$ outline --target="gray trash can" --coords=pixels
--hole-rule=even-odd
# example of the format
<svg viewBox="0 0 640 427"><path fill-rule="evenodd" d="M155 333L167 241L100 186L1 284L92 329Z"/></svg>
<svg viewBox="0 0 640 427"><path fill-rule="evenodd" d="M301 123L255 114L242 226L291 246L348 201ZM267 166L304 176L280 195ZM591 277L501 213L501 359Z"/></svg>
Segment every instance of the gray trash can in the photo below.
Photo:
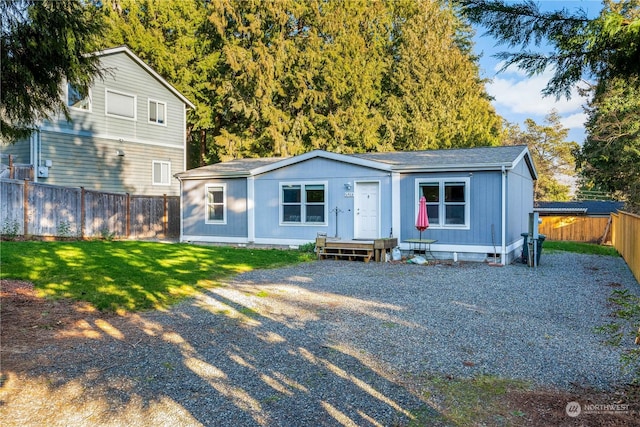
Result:
<svg viewBox="0 0 640 427"><path fill-rule="evenodd" d="M522 263L527 264L529 256L528 255L529 246L528 243L528 239L529 233L521 233L521 235L524 239L524 244L521 259ZM540 265L540 260L542 249L543 243L546 238L546 236L540 233L537 241L536 256L536 265Z"/></svg>

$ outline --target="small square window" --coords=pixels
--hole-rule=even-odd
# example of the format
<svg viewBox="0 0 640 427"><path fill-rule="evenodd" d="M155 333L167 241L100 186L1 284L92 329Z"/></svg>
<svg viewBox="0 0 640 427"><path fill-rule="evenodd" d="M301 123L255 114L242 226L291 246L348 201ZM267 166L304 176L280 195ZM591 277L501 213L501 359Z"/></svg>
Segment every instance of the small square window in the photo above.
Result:
<svg viewBox="0 0 640 427"><path fill-rule="evenodd" d="M90 97L89 93L83 95L79 89L74 85L68 82L67 87L67 106L71 108L87 111L90 111L91 107Z"/></svg>
<svg viewBox="0 0 640 427"><path fill-rule="evenodd" d="M157 101L149 100L149 109L148 107L149 115L149 123L162 124L160 125L166 124L166 103Z"/></svg>
<svg viewBox="0 0 640 427"><path fill-rule="evenodd" d="M153 185L171 185L171 163L166 161L153 161Z"/></svg>
<svg viewBox="0 0 640 427"><path fill-rule="evenodd" d="M206 207L206 215L205 222L212 224L224 224L226 220L226 187L223 183L219 185L208 185L205 187Z"/></svg>

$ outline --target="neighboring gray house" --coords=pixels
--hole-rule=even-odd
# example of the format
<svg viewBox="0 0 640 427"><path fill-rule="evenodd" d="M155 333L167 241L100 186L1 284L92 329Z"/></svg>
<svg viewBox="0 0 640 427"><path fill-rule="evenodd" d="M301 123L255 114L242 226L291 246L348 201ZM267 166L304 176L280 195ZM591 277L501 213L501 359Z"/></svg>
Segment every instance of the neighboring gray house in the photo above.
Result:
<svg viewBox="0 0 640 427"><path fill-rule="evenodd" d="M179 195L179 183L172 175L186 168L186 112L195 106L137 56L125 45L96 53L106 71L104 79L96 79L87 97L82 98L72 85L66 84L65 96L72 120L68 122L62 113L40 124L29 140L19 141L12 145L2 145L1 149L4 154L12 154L15 162L35 165L34 180L43 183L111 192L126 192L143 195Z"/></svg>
<svg viewBox="0 0 640 427"><path fill-rule="evenodd" d="M422 235L423 239L437 240L430 248L438 258L451 258L456 251L460 260L485 260L489 254L497 253L506 264L518 257L523 243L521 233L528 231L528 214L533 211L533 189L537 174L526 145L463 149L343 155L319 150L288 158L264 158L235 160L202 167L176 174L181 183L182 210L181 241L239 244L298 245L314 241L318 233L326 233L330 238L336 235L345 240L397 237L402 248L409 249L406 239L419 238L415 225L420 196L426 195L430 226Z"/></svg>
<svg viewBox="0 0 640 427"><path fill-rule="evenodd" d="M609 217L611 213L615 213L624 208L624 202L616 201L584 200L579 201L568 201L564 202L556 201L536 201L534 207L534 211L538 212L541 216L576 216L581 215L593 217Z"/></svg>

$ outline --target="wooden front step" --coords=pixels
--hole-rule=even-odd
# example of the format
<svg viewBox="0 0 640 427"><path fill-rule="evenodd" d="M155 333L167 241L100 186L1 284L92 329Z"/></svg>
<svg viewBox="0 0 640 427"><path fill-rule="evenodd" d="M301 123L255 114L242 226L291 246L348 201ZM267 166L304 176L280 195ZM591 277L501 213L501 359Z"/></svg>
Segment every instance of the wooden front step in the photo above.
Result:
<svg viewBox="0 0 640 427"><path fill-rule="evenodd" d="M318 254L320 259L326 258L337 259L348 259L346 260L362 259L366 262L369 262L373 256L374 252L373 249L356 248L346 247L325 247L321 250L319 250Z"/></svg>
<svg viewBox="0 0 640 427"><path fill-rule="evenodd" d="M361 259L368 263L373 258L374 254L374 247L373 242L364 242L337 240L333 241L329 240L325 237L318 237L316 240L316 244L318 259L343 259L352 260Z"/></svg>

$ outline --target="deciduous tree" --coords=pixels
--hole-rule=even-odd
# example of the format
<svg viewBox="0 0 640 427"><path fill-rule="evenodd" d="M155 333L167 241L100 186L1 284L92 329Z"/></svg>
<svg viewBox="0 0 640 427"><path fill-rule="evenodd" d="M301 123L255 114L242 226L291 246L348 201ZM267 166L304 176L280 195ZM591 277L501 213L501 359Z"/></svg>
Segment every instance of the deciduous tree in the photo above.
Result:
<svg viewBox="0 0 640 427"><path fill-rule="evenodd" d="M565 201L570 199L570 186L561 183L559 179L562 175L575 176L575 160L574 153L579 147L577 143L566 141L569 130L562 126L558 112L554 110L545 117L545 123L541 125L536 123L533 119L525 119L526 130L522 131L518 126L513 124L506 126L506 145L527 145L534 161L538 176L535 188L535 199L549 201Z"/></svg>

